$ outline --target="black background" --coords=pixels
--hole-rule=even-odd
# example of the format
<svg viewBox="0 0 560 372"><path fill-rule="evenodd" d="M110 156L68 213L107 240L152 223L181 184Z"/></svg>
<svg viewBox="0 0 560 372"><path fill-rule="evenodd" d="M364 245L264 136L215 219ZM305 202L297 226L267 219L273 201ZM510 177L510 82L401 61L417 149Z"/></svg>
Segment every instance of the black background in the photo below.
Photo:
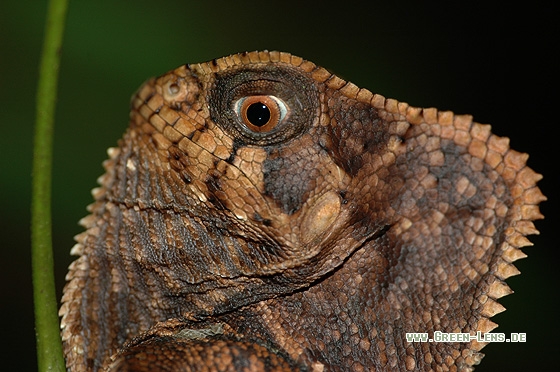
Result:
<svg viewBox="0 0 560 372"><path fill-rule="evenodd" d="M333 5L329 2L275 1L105 1L71 2L63 49L55 139L53 202L55 259L59 294L63 283L74 235L82 231L76 222L86 214L85 206L93 200L88 190L96 186L95 180L103 171L100 164L106 157L105 148L115 145L127 125L129 97L143 81L187 62L200 62L237 52L266 49L288 51L330 69L338 75L376 93L415 105L472 114L479 123L491 123L495 134L510 137L513 149L530 154L529 166L546 177L539 185L549 200L540 208L547 218L536 223L542 235L531 238L535 245L524 250L530 257L516 264L523 274L507 281L515 293L499 301L509 310L492 318L501 326L494 332L526 332L527 343L494 343L484 349L486 356L477 371L507 370L512 371L539 370L553 365L558 355L558 259L558 247L553 226L558 220L559 157L558 134L558 103L551 97L557 85L556 27L552 9L535 2L472 5L453 3L427 5L421 2L340 1ZM31 289L29 228L31 153L36 82L46 7L44 2L28 1L0 3L0 283L0 313L3 359L0 370L32 371L36 368Z"/></svg>

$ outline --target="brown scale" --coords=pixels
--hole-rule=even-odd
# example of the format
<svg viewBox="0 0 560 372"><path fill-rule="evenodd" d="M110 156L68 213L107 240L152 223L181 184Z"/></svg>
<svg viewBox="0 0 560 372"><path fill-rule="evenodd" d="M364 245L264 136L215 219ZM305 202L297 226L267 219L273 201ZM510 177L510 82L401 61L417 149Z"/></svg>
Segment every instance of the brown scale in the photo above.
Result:
<svg viewBox="0 0 560 372"><path fill-rule="evenodd" d="M406 332L489 332L497 326L488 319L505 309L496 300L511 292L504 280L519 273L512 262L525 256L519 248L531 244L524 236L537 233L532 221L541 218L537 204L545 199L535 184L541 177L526 166L527 155L509 149L508 140L491 134L489 125L475 124L470 116L417 108L356 87L312 63L283 52L254 52L235 55L200 64L186 65L145 83L132 99L130 125L118 147L111 149L89 215L80 222L86 229L71 252L80 257L70 266L60 312L67 366L70 371L305 371L389 371L470 370L481 361L483 343L407 343Z"/></svg>

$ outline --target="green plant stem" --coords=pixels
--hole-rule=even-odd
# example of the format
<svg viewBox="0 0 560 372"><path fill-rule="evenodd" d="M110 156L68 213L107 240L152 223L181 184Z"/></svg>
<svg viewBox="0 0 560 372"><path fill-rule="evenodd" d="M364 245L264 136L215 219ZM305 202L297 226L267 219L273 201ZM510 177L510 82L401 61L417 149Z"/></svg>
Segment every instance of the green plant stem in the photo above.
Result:
<svg viewBox="0 0 560 372"><path fill-rule="evenodd" d="M65 367L60 337L54 276L54 269L52 247L51 218L51 190L52 150L54 117L60 56L67 6L67 0L50 0L48 9L45 30L45 35L41 59L37 96L35 137L34 144L32 198L32 219L31 223L32 237L32 266L38 365L38 371L64 371Z"/></svg>

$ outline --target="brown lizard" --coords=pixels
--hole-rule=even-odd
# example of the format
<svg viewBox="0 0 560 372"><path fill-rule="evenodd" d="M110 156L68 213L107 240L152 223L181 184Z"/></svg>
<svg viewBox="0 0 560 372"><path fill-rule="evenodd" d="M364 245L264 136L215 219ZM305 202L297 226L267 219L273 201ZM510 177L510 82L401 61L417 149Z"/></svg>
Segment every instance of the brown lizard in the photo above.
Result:
<svg viewBox="0 0 560 372"><path fill-rule="evenodd" d="M456 342L408 342L408 332L485 333L497 327L489 318L505 309L496 300L511 292L503 280L520 272L511 263L525 256L519 248L530 244L525 235L537 233L532 221L541 218L537 204L545 199L535 184L541 177L526 166L527 155L509 149L508 140L491 134L489 125L475 124L470 116L417 108L364 90L299 57L279 52L251 52L181 67L145 83L132 98L129 128L117 148L111 149L89 215L80 222L86 229L71 252L79 257L70 267L60 312L67 367L72 371L294 371L384 371L471 370L481 359L482 340Z"/></svg>

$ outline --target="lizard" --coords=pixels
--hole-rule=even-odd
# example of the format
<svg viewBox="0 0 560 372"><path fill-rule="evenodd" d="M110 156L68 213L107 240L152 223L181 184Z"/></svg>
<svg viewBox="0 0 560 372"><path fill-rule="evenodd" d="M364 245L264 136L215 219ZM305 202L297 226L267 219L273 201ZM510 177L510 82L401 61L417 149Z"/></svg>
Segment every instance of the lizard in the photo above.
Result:
<svg viewBox="0 0 560 372"><path fill-rule="evenodd" d="M472 117L432 108L418 108L360 88L305 59L283 52L256 51L237 54L198 64L187 64L146 82L131 99L130 125L116 148L110 148L88 216L79 221L84 228L71 252L78 257L70 266L60 308L62 338L68 371L400 371L471 371L481 360L485 338L459 342L408 342L407 332L485 334L498 326L489 319L505 309L497 300L511 291L504 280L520 273L512 263L526 255L519 249L532 243L525 236L538 233L532 221L542 218L537 204L546 199L536 184L542 177L526 165L527 155L509 149L509 140L492 134L490 126L474 122Z"/></svg>

